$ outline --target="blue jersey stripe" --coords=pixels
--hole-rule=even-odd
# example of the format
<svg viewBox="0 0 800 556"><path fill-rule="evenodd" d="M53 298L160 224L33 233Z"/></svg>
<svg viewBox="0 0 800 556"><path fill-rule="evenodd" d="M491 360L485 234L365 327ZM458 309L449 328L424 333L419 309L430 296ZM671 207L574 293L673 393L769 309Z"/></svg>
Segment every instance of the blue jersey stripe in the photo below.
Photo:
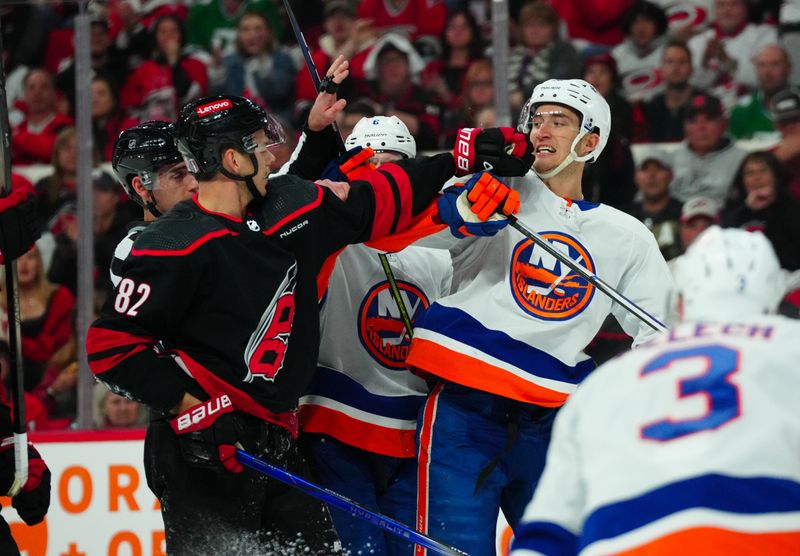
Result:
<svg viewBox="0 0 800 556"><path fill-rule="evenodd" d="M550 522L535 521L521 524L514 533L515 539L512 545L512 550L525 549L535 551L550 556L574 556L577 552L577 537L565 528Z"/></svg>
<svg viewBox="0 0 800 556"><path fill-rule="evenodd" d="M572 384L578 384L595 368L594 363L590 360L583 361L573 367L562 362L556 358L524 342L515 339L503 332L489 329L462 310L433 303L415 324L416 328L424 328L449 337L462 343L473 347L489 355L539 377L555 380Z"/></svg>
<svg viewBox="0 0 800 556"><path fill-rule="evenodd" d="M326 397L362 411L385 417L403 420L416 420L419 409L425 400L425 395L391 396L383 396L372 393L367 390L359 383L343 373L319 365L314 377L305 395L314 395Z"/></svg>
<svg viewBox="0 0 800 556"><path fill-rule="evenodd" d="M716 474L709 474L673 483L645 493L639 497L604 506L596 510L586 519L581 540L581 548L600 540L611 538L633 531L643 526L675 513L693 508L703 508L736 514L755 514L800 511L800 483L791 480L765 477L740 478Z"/></svg>

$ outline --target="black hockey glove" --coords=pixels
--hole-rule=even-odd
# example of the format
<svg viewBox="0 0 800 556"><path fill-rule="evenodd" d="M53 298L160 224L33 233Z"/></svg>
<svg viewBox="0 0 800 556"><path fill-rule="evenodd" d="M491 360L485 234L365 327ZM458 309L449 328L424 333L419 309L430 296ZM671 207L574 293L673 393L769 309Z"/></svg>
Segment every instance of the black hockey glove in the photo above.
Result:
<svg viewBox="0 0 800 556"><path fill-rule="evenodd" d="M224 469L234 473L240 473L244 467L235 459L235 449L241 448L246 434L246 426L240 417L236 414L231 399L224 394L185 410L169 422L177 435L183 457L190 464L211 469L220 470Z"/></svg>
<svg viewBox="0 0 800 556"><path fill-rule="evenodd" d="M12 505L16 510L22 520L29 526L34 525L42 521L48 510L50 501L51 475L49 470L37 450L29 443L28 448L28 479L18 494L12 498ZM8 437L2 441L0 449L0 491L4 494L8 493L13 483L15 466L14 455L13 437Z"/></svg>
<svg viewBox="0 0 800 556"><path fill-rule="evenodd" d="M487 170L498 176L505 177L525 175L530 169L534 161L533 148L527 136L508 127L482 129L474 128L459 128L454 149L454 156L456 163L456 176L462 176Z"/></svg>
<svg viewBox="0 0 800 556"><path fill-rule="evenodd" d="M19 188L12 191L10 195L0 198L0 264L6 261L15 259L29 250L32 245L40 236L40 230L37 215L35 199L28 188Z"/></svg>

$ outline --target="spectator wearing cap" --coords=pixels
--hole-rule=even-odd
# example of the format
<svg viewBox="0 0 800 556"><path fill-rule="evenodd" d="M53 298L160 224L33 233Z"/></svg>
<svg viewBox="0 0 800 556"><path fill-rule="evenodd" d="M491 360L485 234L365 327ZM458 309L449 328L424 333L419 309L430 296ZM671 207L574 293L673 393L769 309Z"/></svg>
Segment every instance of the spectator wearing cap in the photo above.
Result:
<svg viewBox="0 0 800 556"><path fill-rule="evenodd" d="M57 108L57 98L52 75L44 69L33 69L27 74L23 83L24 90L25 116L21 123L12 129L11 150L13 164L46 164L51 160L53 149L58 132L64 128L72 125L72 119L68 116L59 112Z"/></svg>
<svg viewBox="0 0 800 556"><path fill-rule="evenodd" d="M684 202L693 197L700 196L708 197L719 205L724 203L736 172L746 153L734 143L730 137L726 136L727 122L719 99L710 94L700 94L692 98L684 124L686 139L674 152L673 161L674 178L671 184L671 193L678 200Z"/></svg>
<svg viewBox="0 0 800 556"><path fill-rule="evenodd" d="M417 84L424 63L409 41L400 35L388 34L382 37L371 50L365 61L364 66L366 80L356 80L355 85L355 97L367 97L379 106L377 113L389 116L396 116L403 121L416 141L418 150L430 150L438 147L441 108L440 101Z"/></svg>
<svg viewBox="0 0 800 556"><path fill-rule="evenodd" d="M622 210L630 204L635 193L634 176L635 167L630 146L630 135L632 128L631 107L618 91L618 82L615 62L609 53L602 53L587 58L582 76L587 82L593 85L606 100L611 108L611 128L606 147L596 162L587 166L582 178L582 186L584 198L592 202L600 202Z"/></svg>
<svg viewBox="0 0 800 556"><path fill-rule="evenodd" d="M310 52L316 68L328 68L336 57L341 54L349 61L350 75L340 85L336 95L340 98L352 99L353 79L364 79L364 62L371 46L375 44L377 31L369 20L358 20L354 3L348 0L330 0L324 4L323 33L319 39L319 48ZM298 69L295 79L296 91L296 100L295 109L297 121L305 121L304 114L312 107L318 93L306 66Z"/></svg>
<svg viewBox="0 0 800 556"><path fill-rule="evenodd" d="M207 2L192 2L186 19L187 43L219 57L233 53L236 49L236 28L239 20L246 12L256 12L263 13L267 18L278 42L283 38L283 27L282 18L275 2L268 0L211 0Z"/></svg>
<svg viewBox="0 0 800 556"><path fill-rule="evenodd" d="M789 195L786 174L780 162L773 153L766 151L756 151L748 154L743 160L735 177L729 198L723 213L722 222L724 227L734 227L762 231L773 245L782 267L792 271L800 269L800 203Z"/></svg>
<svg viewBox="0 0 800 556"><path fill-rule="evenodd" d="M681 214L680 221L680 238L682 247L684 252L700 234L709 227L720 222L719 205L715 200L706 197L698 196L691 198L684 203Z"/></svg>
<svg viewBox="0 0 800 556"><path fill-rule="evenodd" d="M665 260L670 260L682 253L679 232L679 223L682 212L682 204L671 196L669 188L673 174L669 158L666 154L659 151L651 151L644 156L636 171L635 178L636 186L640 194L640 199L633 202L627 212L645 224L654 235Z"/></svg>
<svg viewBox="0 0 800 556"><path fill-rule="evenodd" d="M551 78L560 79L576 78L580 75L581 67L580 56L572 45L559 39L559 31L560 19L554 9L544 2L536 1L524 5L519 12L518 20L520 31L520 44L510 50L508 62L508 88L511 107L514 111L519 111L537 85Z"/></svg>
<svg viewBox="0 0 800 556"><path fill-rule="evenodd" d="M239 19L237 27L236 52L224 57L220 66L213 72L212 92L217 94L232 95L242 95L252 99L286 121L290 121L294 111L294 82L297 71L291 58L277 48L269 21L262 13L247 13Z"/></svg>
<svg viewBox="0 0 800 556"><path fill-rule="evenodd" d="M780 46L775 44L764 47L753 59L757 75L758 87L752 94L741 98L730 114L729 123L729 131L732 136L738 139L772 139L775 134L775 130L770 113L769 108L776 94L789 86L789 77L791 73L791 62L787 52Z"/></svg>
<svg viewBox="0 0 800 556"><path fill-rule="evenodd" d="M659 72L663 90L651 99L634 105L633 114L634 129L633 134L633 143L663 142L678 142L684 139L684 118L692 98L702 92L690 85L689 80L692 73L692 64L691 53L683 43L671 42L664 47Z"/></svg>
<svg viewBox="0 0 800 556"><path fill-rule="evenodd" d="M776 30L773 26L748 22L748 7L747 0L713 0L713 18L710 28L689 39L688 46L692 53L695 70L692 80L696 86L703 89L728 90L737 96L740 91L758 87L757 78L751 57L767 45L777 43L778 39Z"/></svg>
<svg viewBox="0 0 800 556"><path fill-rule="evenodd" d="M402 35L414 41L423 36L440 37L444 31L447 12L447 8L443 0L363 0L358 4L358 18L371 20L382 33L394 33Z"/></svg>
<svg viewBox="0 0 800 556"><path fill-rule="evenodd" d="M616 62L621 81L623 94L629 102L641 101L651 97L660 90L660 80L658 70L668 38L667 31L668 25L667 16L661 7L645 0L637 0L626 13L622 23L626 39L611 50L611 54Z"/></svg>
<svg viewBox="0 0 800 556"><path fill-rule="evenodd" d="M800 91L794 88L789 88L776 94L773 100L771 116L774 124L781 136L781 141L771 150L782 164L788 176L788 190L795 199L800 200Z"/></svg>

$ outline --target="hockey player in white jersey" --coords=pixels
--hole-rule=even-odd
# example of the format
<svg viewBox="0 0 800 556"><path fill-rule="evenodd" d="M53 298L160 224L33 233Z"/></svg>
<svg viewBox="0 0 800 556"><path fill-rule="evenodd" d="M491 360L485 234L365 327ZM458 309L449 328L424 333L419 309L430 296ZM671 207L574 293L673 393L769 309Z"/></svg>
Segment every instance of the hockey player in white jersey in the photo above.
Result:
<svg viewBox="0 0 800 556"><path fill-rule="evenodd" d="M519 130L530 135L536 158L531 171L525 177L509 179L514 191L491 183L492 199L482 210L470 206L472 193L483 184L468 182L468 192L460 188L447 189L439 203L439 216L457 236L497 234L488 239L469 238L449 247L454 262L453 293L433 303L416 327L407 363L411 368L439 379L420 415L417 529L474 556L487 556L495 554L495 524L500 509L515 530L542 471L555 412L595 366L583 351L610 312L638 345L655 333L589 283L514 230L497 230L508 222L502 215L493 215L488 222L480 222L499 208L506 213L514 212L514 195L519 194L519 218L562 251L660 320L666 322L670 273L652 235L639 221L611 207L582 200L581 181L584 165L598 158L608 139L611 121L609 105L591 85L581 80L549 80L536 87L520 118ZM471 136L481 130L460 130L455 151L469 157Z"/></svg>
<svg viewBox="0 0 800 556"><path fill-rule="evenodd" d="M416 484L415 434L417 415L428 393L427 382L405 370L405 360L410 340L378 256L381 251L366 245L352 245L341 251L331 274L321 311L321 342L318 368L307 393L300 401L300 415L304 441L314 462L318 479L322 485L363 505L412 526L415 518ZM435 299L448 293L452 274L450 257L447 251L411 247L387 255L402 300L412 324ZM346 141L346 147L373 148L373 165L416 156L416 143L403 122L396 117L376 116L360 120ZM332 516L344 548L350 554L411 554L412 544L339 510L332 509Z"/></svg>
<svg viewBox="0 0 800 556"><path fill-rule="evenodd" d="M557 419L544 475L517 531L511 556L578 554L674 555L800 555L800 422L797 418L800 380L796 362L800 359L800 322L773 315L785 289L775 253L762 233L712 227L702 234L683 257L676 259L675 278L681 325L601 367L571 397Z"/></svg>

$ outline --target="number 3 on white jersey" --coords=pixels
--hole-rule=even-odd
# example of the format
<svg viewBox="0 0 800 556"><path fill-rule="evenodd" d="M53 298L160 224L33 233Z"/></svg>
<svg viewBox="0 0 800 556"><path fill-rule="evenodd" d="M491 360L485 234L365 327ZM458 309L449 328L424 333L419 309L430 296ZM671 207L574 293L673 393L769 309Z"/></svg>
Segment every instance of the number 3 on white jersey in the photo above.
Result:
<svg viewBox="0 0 800 556"><path fill-rule="evenodd" d="M114 305L115 311L132 317L138 315L138 310L148 298L152 289L147 283L142 283L137 286L135 282L128 278L123 278L118 287ZM138 295L138 300L131 299L134 295Z"/></svg>

